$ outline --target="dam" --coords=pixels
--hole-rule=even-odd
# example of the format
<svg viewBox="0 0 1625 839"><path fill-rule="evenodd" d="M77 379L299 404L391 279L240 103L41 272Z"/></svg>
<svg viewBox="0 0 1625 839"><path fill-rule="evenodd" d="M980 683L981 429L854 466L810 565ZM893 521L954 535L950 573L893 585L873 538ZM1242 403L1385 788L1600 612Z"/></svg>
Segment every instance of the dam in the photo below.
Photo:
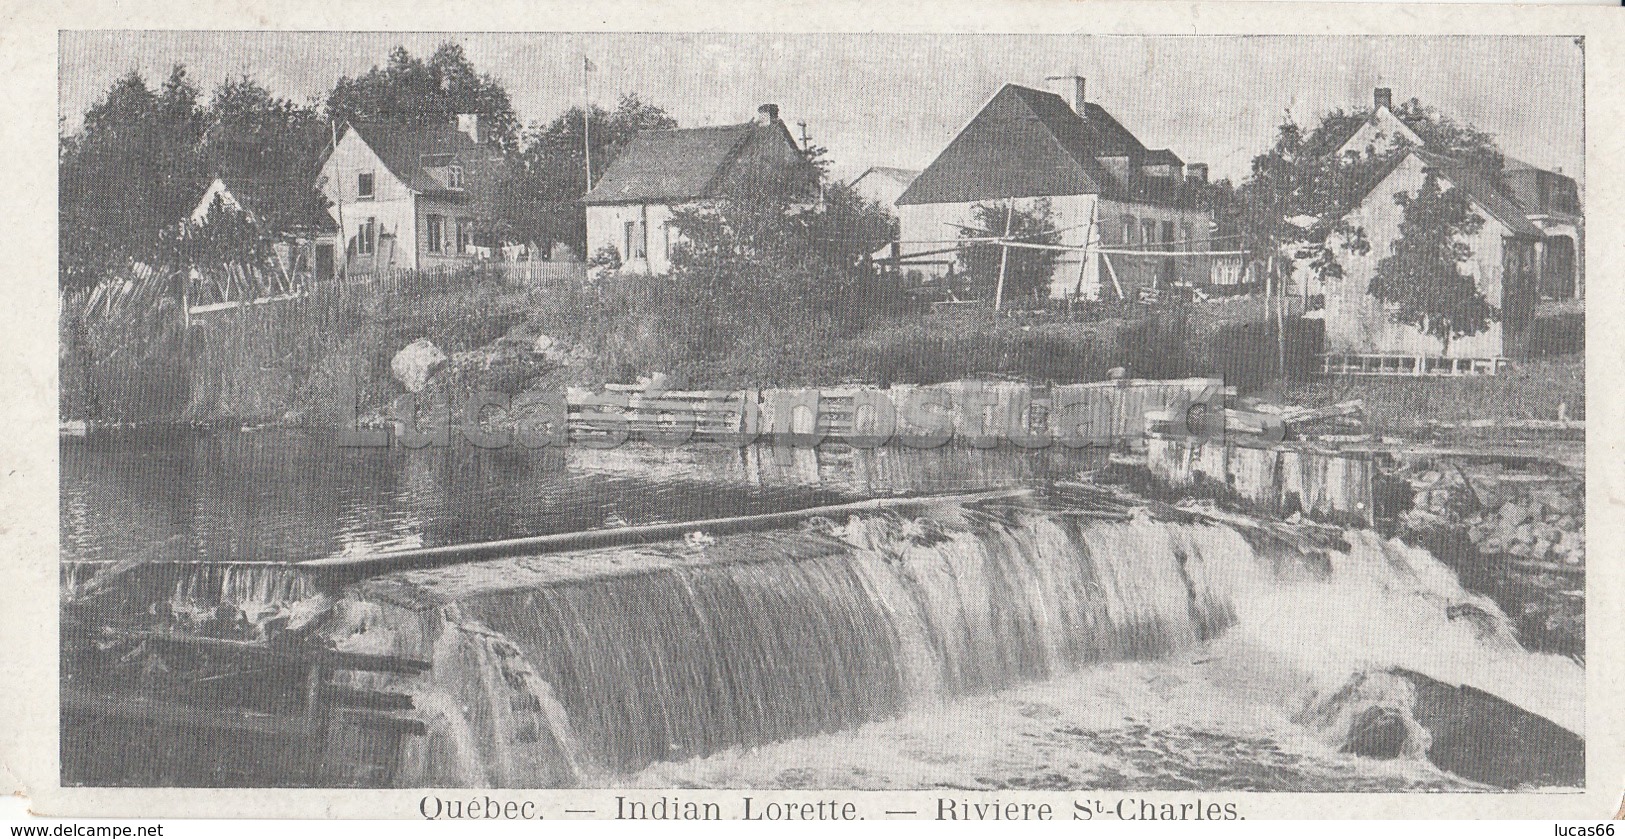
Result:
<svg viewBox="0 0 1625 839"><path fill-rule="evenodd" d="M485 788L599 787L1387 790L1573 787L1583 781L1584 667L1568 658L1525 651L1496 603L1463 588L1452 571L1426 552L1368 530L1257 522L1184 511L1055 479L1077 463L1046 474L1024 467L977 483L1026 489L964 498L921 479L909 504L833 515L794 513L874 493L771 477L783 494L745 514L773 516L771 527L710 532L675 519L663 538L389 570L337 585L310 566L250 559L149 563L125 575L128 600L163 604L178 623L228 607L267 624L308 615L318 646L348 658L322 691L390 706L399 725L380 736L377 715L335 715L323 723L320 755L296 772L273 760L210 776L214 784ZM1452 731L1492 712L1514 722L1512 740L1467 755L1452 745ZM63 562L63 588L70 600L108 567L87 544L84 559ZM940 464L864 474L934 475ZM598 464L586 486L613 470ZM712 495L738 490L697 484Z"/></svg>

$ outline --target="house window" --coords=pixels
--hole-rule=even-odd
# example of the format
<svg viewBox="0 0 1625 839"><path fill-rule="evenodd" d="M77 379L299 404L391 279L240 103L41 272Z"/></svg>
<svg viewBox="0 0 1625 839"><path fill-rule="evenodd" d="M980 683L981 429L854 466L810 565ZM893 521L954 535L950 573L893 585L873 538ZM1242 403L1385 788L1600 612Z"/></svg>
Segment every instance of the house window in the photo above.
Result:
<svg viewBox="0 0 1625 839"><path fill-rule="evenodd" d="M669 262L672 256L674 246L677 233L671 222L667 222L662 225L664 241L664 253L665 259Z"/></svg>
<svg viewBox="0 0 1625 839"><path fill-rule="evenodd" d="M375 196L375 176L373 172L364 172L358 174L358 197L361 199L373 199Z"/></svg>
<svg viewBox="0 0 1625 839"><path fill-rule="evenodd" d="M373 255L376 251L376 218L368 217L359 228L357 238L357 252L361 255Z"/></svg>
<svg viewBox="0 0 1625 839"><path fill-rule="evenodd" d="M646 231L643 224L637 221L625 222L625 250L628 260L647 259L647 240Z"/></svg>
<svg viewBox="0 0 1625 839"><path fill-rule="evenodd" d="M1157 221L1153 219L1146 219L1142 221L1142 241L1147 244L1151 244L1157 242Z"/></svg>
<svg viewBox="0 0 1625 839"><path fill-rule="evenodd" d="M1176 241L1175 223L1170 220L1161 222L1161 241L1165 243L1172 243Z"/></svg>
<svg viewBox="0 0 1625 839"><path fill-rule="evenodd" d="M428 214L426 218L427 242L429 253L442 253L444 249L445 217L435 214Z"/></svg>
<svg viewBox="0 0 1625 839"><path fill-rule="evenodd" d="M1122 219L1122 235L1121 244L1127 245L1133 243L1136 221L1132 215L1125 215Z"/></svg>
<svg viewBox="0 0 1625 839"><path fill-rule="evenodd" d="M1181 239L1185 250L1192 251L1196 251L1197 249L1194 237L1192 225L1188 223L1183 223L1181 230Z"/></svg>
<svg viewBox="0 0 1625 839"><path fill-rule="evenodd" d="M463 189L463 169L459 166L453 165L448 168L448 187L452 189Z"/></svg>
<svg viewBox="0 0 1625 839"><path fill-rule="evenodd" d="M459 218L456 223L457 227L456 254L467 254L473 243L473 225L472 220L465 218Z"/></svg>

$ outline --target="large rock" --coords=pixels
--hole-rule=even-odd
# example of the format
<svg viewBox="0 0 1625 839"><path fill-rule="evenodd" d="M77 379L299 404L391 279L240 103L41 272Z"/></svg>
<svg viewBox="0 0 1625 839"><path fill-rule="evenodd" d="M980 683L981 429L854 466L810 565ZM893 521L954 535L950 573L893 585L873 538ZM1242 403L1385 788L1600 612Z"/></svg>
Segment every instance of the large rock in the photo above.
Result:
<svg viewBox="0 0 1625 839"><path fill-rule="evenodd" d="M1395 668L1389 672L1407 679L1415 688L1414 718L1431 735L1426 755L1435 766L1471 780L1504 788L1561 786L1576 787L1585 785L1584 738L1553 722L1487 692L1465 685L1451 685L1410 670Z"/></svg>
<svg viewBox="0 0 1625 839"><path fill-rule="evenodd" d="M1374 758L1425 757L1434 766L1469 780L1505 789L1583 786L1585 779L1584 738L1557 723L1472 686L1446 683L1411 670L1398 667L1356 674L1344 685L1308 710L1303 721L1319 725L1340 742L1343 751Z"/></svg>
<svg viewBox="0 0 1625 839"><path fill-rule="evenodd" d="M417 393L423 390L434 373L448 361L448 357L429 339L425 338L413 342L398 352L391 361L391 371L395 379L410 392Z"/></svg>
<svg viewBox="0 0 1625 839"><path fill-rule="evenodd" d="M532 343L531 351L534 356L553 364L561 364L567 362L569 358L569 353L562 343L552 337L545 334L539 334Z"/></svg>

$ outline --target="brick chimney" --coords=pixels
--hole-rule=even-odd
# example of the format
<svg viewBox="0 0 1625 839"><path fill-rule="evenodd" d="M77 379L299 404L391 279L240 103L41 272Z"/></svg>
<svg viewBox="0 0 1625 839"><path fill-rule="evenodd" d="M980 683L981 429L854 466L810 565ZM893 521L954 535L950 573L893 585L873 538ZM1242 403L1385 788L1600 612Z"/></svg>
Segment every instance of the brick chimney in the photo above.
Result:
<svg viewBox="0 0 1625 839"><path fill-rule="evenodd" d="M1387 109L1392 110L1392 92L1391 88L1381 87L1383 88L1375 88L1373 92L1373 106L1375 110Z"/></svg>
<svg viewBox="0 0 1625 839"><path fill-rule="evenodd" d="M480 143L479 132L479 114L457 114L457 130L469 137L472 142L476 144Z"/></svg>
<svg viewBox="0 0 1625 839"><path fill-rule="evenodd" d="M1205 184L1208 180L1209 168L1206 163L1190 163L1185 166L1188 181L1192 183L1201 184Z"/></svg>
<svg viewBox="0 0 1625 839"><path fill-rule="evenodd" d="M779 122L779 105L770 103L761 105L758 109L756 123L763 125L771 125Z"/></svg>
<svg viewBox="0 0 1625 839"><path fill-rule="evenodd" d="M1045 80L1052 85L1052 90L1066 101L1078 115L1084 116L1086 103L1086 78L1078 75L1049 76Z"/></svg>

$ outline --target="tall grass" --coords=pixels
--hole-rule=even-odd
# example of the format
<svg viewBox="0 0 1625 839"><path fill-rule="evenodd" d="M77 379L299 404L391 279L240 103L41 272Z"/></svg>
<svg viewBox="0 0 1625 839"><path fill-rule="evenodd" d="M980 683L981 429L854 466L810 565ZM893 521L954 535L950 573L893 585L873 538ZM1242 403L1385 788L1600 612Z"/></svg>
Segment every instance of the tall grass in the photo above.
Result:
<svg viewBox="0 0 1625 839"><path fill-rule="evenodd" d="M389 360L404 344L427 337L449 354L485 345L525 318L535 292L504 281L500 275L479 274L457 283L408 282L390 290L331 285L318 288L309 297L193 315L189 328L176 302L147 309L86 314L82 295L63 295L60 337L61 411L63 418L104 422L195 423L297 421L323 425L348 421L357 398L363 408L383 403L400 391L389 379Z"/></svg>
<svg viewBox="0 0 1625 839"><path fill-rule="evenodd" d="M594 372L615 381L659 371L700 387L794 386L839 383L932 383L976 376L997 376L1063 383L1097 380L1119 366L1135 376L1158 378L1217 375L1246 389L1280 377L1277 334L1260 301L1242 300L1151 309L1103 306L1066 318L997 314L985 307L940 311L902 305L881 290L850 301L847 313L834 313L788 300L766 314L759 303L749 316L731 301L658 277L611 275L594 282L558 285L540 297L531 322L538 330L587 345L597 360ZM1318 321L1286 321L1287 376L1299 379L1314 367L1321 337Z"/></svg>
<svg viewBox="0 0 1625 839"><path fill-rule="evenodd" d="M1551 420L1558 418L1559 406L1565 406L1569 419L1585 419L1585 395L1584 356L1575 356L1514 362L1510 370L1493 376L1433 377L1337 377L1302 384L1289 389L1285 398L1294 404L1325 405L1355 399L1363 400L1368 418L1378 429L1400 430L1413 427L1427 420L1452 423L1538 419Z"/></svg>

